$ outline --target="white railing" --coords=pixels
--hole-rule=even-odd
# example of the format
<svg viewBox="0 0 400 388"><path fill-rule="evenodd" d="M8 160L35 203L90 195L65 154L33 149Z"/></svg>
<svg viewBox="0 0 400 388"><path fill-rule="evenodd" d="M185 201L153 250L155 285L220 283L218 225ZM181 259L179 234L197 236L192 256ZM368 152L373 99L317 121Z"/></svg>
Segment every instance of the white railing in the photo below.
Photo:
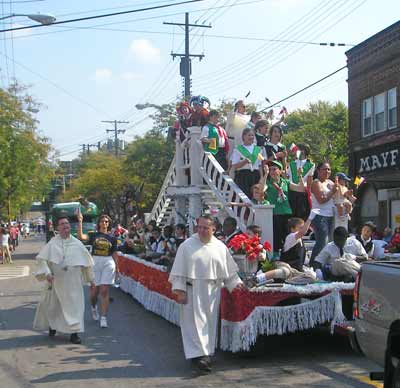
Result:
<svg viewBox="0 0 400 388"><path fill-rule="evenodd" d="M202 152L200 171L204 180L224 207L228 214L237 220L239 228L244 231L247 225L253 224L255 219L255 213L250 200L229 175L224 172L224 170L211 153Z"/></svg>
<svg viewBox="0 0 400 388"><path fill-rule="evenodd" d="M273 242L272 221L273 205L254 205L246 195L237 185L231 177L227 175L212 154L204 152L200 139L201 128L192 126L189 130L190 134L184 143L176 142L176 155L172 162L151 213L151 219L155 220L158 224L164 222L170 213L172 202L174 201L176 215L185 214L187 210L190 218L195 219L201 214L202 208L201 196L207 202L207 194L204 189L204 181L211 191L213 195L224 208L229 215L237 220L238 226L243 232L248 225L256 224L261 227L263 241ZM167 188L174 186L168 196ZM187 174L190 170L190 185ZM188 198L188 207L184 204Z"/></svg>
<svg viewBox="0 0 400 388"><path fill-rule="evenodd" d="M171 203L171 198L166 195L167 188L175 183L176 177L176 161L175 156L172 161L161 188L158 196L153 206L150 217L151 220L155 220L158 225L163 219Z"/></svg>

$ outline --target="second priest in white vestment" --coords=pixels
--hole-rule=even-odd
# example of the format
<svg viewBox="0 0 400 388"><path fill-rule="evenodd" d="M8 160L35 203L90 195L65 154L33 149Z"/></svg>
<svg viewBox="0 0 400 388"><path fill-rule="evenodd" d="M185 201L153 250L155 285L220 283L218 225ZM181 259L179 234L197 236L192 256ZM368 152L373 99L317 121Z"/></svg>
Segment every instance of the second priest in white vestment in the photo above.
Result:
<svg viewBox="0 0 400 388"><path fill-rule="evenodd" d="M241 286L242 282L237 274L238 268L226 246L212 235L216 230L212 217L204 216L199 219L198 226L198 232L180 245L170 275L169 280L181 306L180 315L180 323L185 355L186 359L201 359L206 357L209 370L211 369L209 363L208 356L213 355L216 347L220 297L221 287L226 286L230 292L237 286Z"/></svg>

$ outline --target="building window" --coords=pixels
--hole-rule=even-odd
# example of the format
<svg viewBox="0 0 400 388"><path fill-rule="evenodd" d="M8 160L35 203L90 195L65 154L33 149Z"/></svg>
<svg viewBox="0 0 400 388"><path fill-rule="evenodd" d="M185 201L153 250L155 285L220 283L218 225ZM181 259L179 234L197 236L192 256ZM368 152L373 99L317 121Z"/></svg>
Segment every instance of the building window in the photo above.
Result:
<svg viewBox="0 0 400 388"><path fill-rule="evenodd" d="M397 89L396 87L372 97L362 100L362 132L364 137L390 129L397 128Z"/></svg>
<svg viewBox="0 0 400 388"><path fill-rule="evenodd" d="M379 132L384 130L386 129L385 120L385 93L382 93L374 97L374 110L375 132Z"/></svg>
<svg viewBox="0 0 400 388"><path fill-rule="evenodd" d="M388 127L389 129L396 128L397 126L397 97L396 88L395 88L388 90L387 95L388 116Z"/></svg>
<svg viewBox="0 0 400 388"><path fill-rule="evenodd" d="M363 122L362 120L363 135L366 136L371 135L373 131L372 124L372 98L369 98L363 101L362 112Z"/></svg>

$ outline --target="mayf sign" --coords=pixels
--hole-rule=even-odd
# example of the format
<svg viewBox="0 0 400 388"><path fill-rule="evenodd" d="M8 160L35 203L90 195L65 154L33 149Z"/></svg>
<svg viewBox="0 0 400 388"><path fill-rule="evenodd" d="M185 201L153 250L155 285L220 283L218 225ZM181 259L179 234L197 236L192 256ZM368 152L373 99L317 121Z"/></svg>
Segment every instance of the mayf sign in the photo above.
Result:
<svg viewBox="0 0 400 388"><path fill-rule="evenodd" d="M356 170L358 174L361 174L371 172L382 169L391 169L395 168L399 166L400 156L400 145L396 147L393 147L393 143L384 147L379 147L361 152L356 154L356 160L357 166Z"/></svg>

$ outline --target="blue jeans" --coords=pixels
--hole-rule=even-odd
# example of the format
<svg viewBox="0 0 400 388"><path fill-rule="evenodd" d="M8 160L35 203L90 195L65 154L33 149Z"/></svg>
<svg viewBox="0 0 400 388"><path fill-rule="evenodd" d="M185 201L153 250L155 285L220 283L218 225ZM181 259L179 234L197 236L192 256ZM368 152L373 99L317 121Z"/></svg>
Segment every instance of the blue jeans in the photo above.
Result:
<svg viewBox="0 0 400 388"><path fill-rule="evenodd" d="M333 224L333 217L331 217L316 215L312 222L313 229L315 238L315 244L312 251L310 262L311 266L313 263L315 258L320 252L328 243L331 240Z"/></svg>

